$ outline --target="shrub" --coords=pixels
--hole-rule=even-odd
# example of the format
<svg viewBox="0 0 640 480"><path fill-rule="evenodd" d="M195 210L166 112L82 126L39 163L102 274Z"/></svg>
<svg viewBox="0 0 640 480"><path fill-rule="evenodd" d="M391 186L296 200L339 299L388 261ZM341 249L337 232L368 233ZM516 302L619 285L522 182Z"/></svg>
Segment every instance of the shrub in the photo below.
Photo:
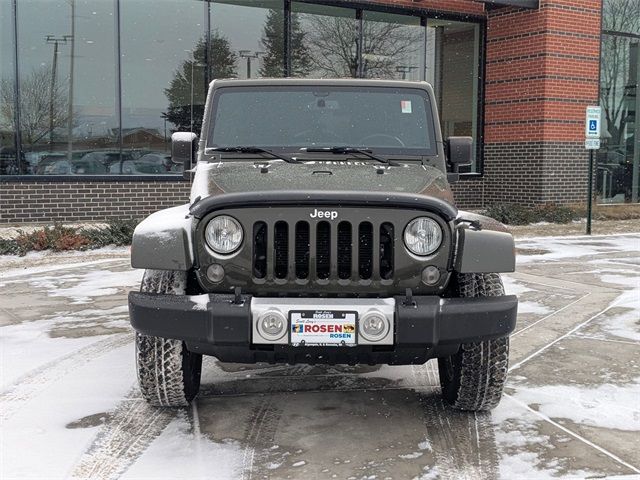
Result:
<svg viewBox="0 0 640 480"><path fill-rule="evenodd" d="M135 219L129 219L127 220L110 220L105 227L91 228L81 230L80 233L89 239L92 248L98 248L110 245L123 246L131 244L133 232L139 222Z"/></svg>
<svg viewBox="0 0 640 480"><path fill-rule="evenodd" d="M0 238L0 255L19 255L21 252L15 240L16 239L4 239Z"/></svg>
<svg viewBox="0 0 640 480"><path fill-rule="evenodd" d="M490 206L484 211L482 213L487 216L493 218L502 223L512 225L524 225L535 222L532 209L518 204L495 204Z"/></svg>
<svg viewBox="0 0 640 480"><path fill-rule="evenodd" d="M89 240L81 234L77 233L75 229L57 224L52 227L48 227L28 233L22 231L13 241L16 246L11 249L22 255L29 251L40 251L50 249L56 251L85 249L89 244Z"/></svg>
<svg viewBox="0 0 640 480"><path fill-rule="evenodd" d="M79 229L75 227L67 227L57 224L52 227L47 227L27 233L22 231L14 239L0 239L0 255L8 254L23 255L30 251L54 250L52 251L82 250L99 248L109 245L123 246L131 244L133 232L138 222L135 218L127 220L111 220L105 226Z"/></svg>
<svg viewBox="0 0 640 480"><path fill-rule="evenodd" d="M517 204L495 204L488 207L482 214L493 218L505 224L514 225L525 225L538 222L561 223L568 223L581 217L574 209L568 207L549 203L532 207L528 207Z"/></svg>

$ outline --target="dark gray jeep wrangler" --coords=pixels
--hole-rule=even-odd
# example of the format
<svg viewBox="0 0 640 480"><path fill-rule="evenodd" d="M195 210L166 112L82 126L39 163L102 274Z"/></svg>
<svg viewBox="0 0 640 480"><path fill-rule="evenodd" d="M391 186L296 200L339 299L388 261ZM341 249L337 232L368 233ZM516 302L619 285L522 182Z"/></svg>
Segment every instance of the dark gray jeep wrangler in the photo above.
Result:
<svg viewBox="0 0 640 480"><path fill-rule="evenodd" d="M215 356L220 362L312 364L420 364L437 357L443 396L448 403L462 410L488 410L498 404L507 373L509 336L516 323L517 297L505 295L499 273L515 271L514 241L500 223L455 208L449 182L456 178L459 165L471 162L472 142L468 136L442 139L433 91L429 84L393 81L280 79L276 80L217 80L210 84L201 139L190 133L175 133L172 139L173 162L182 162L193 181L190 203L154 213L136 228L131 251L133 268L146 269L140 292L129 293L130 320L135 329L138 376L143 396L157 406L186 406L198 393L203 354Z"/></svg>

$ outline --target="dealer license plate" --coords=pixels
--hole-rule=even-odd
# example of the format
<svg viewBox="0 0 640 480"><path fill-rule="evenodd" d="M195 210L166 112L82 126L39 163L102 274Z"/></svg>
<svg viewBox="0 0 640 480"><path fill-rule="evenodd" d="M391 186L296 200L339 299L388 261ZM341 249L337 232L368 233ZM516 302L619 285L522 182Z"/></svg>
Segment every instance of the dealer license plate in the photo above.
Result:
<svg viewBox="0 0 640 480"><path fill-rule="evenodd" d="M357 312L347 311L307 310L309 311L290 311L290 344L294 346L356 346Z"/></svg>

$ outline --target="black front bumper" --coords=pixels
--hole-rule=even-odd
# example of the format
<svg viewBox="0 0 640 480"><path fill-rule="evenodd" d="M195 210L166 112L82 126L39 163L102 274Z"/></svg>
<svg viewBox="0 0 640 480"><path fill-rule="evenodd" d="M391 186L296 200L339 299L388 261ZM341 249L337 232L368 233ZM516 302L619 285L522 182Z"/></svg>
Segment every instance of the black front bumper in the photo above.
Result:
<svg viewBox="0 0 640 480"><path fill-rule="evenodd" d="M517 296L467 298L442 298L435 296L418 296L412 298L413 304L405 305L405 297L396 297L394 346L325 347L294 347L287 345L252 345L251 295L242 295L240 303L231 295L214 294L194 296L181 296L149 293L129 292L130 321L134 329L143 334L186 341L189 350L214 356L225 362L252 363L259 362L353 364L357 363L380 364L422 364L429 359L454 353L461 343L475 342L505 336L512 332L515 326L517 311Z"/></svg>

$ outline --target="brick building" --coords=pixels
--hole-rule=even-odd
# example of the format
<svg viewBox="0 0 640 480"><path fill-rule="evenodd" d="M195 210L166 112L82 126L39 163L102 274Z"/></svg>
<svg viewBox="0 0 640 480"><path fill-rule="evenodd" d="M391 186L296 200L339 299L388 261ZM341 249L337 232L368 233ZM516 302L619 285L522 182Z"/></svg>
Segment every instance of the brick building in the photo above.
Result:
<svg viewBox="0 0 640 480"><path fill-rule="evenodd" d="M189 187L180 174L164 165L171 131L198 131L203 108L205 87L212 78L274 76L399 78L430 81L436 90L444 135L472 135L476 143L475 162L454 187L458 204L469 209L500 202L527 204L585 202L589 156L584 148L585 106L602 104L605 111L605 144L598 154L596 189L598 202L638 201L638 124L635 120L640 50L640 0L565 0L364 0L360 1L314 0L164 0L149 8L152 0L112 1L0 0L0 40L2 93L0 111L0 224L58 221L99 220L109 217L139 216L186 201ZM140 165L155 163L164 166L145 171ZM346 44L346 53L333 46L338 40Z"/></svg>

